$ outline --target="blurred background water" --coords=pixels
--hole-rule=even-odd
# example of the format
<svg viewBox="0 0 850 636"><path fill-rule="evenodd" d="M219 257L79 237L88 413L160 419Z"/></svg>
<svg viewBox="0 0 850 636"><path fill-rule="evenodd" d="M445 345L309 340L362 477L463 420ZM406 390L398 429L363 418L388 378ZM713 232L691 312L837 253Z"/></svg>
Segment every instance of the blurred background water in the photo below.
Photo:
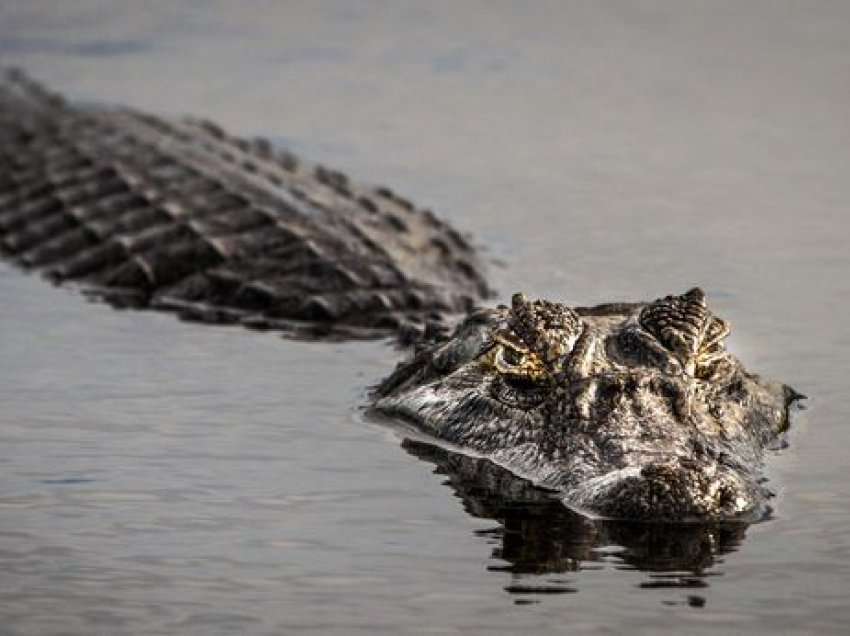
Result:
<svg viewBox="0 0 850 636"><path fill-rule="evenodd" d="M304 343L242 330L184 324L167 315L115 311L0 264L0 634L268 633L656 633L844 633L850 617L850 494L848 490L848 311L850 163L850 6L843 2L360 2L9 0L0 3L0 64L16 65L81 102L129 104L159 113L204 115L243 135L261 134L366 181L385 182L472 234L494 264L491 272L502 298L516 290L580 304L652 298L700 284L735 329L729 346L752 368L790 384L812 397L790 433L790 447L767 458L775 510L772 520L742 529L712 529L692 537L638 529L592 528L517 487L518 505L487 490L505 476L482 475L480 483L457 477L487 470L409 443L393 428L362 417L367 387L391 370L399 354L385 343Z"/></svg>

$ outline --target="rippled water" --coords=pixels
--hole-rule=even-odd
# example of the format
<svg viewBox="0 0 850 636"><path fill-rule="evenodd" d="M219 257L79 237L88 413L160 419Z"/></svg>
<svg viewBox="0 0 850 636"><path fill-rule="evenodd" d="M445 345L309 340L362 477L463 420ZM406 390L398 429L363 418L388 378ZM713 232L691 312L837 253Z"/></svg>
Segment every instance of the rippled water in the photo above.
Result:
<svg viewBox="0 0 850 636"><path fill-rule="evenodd" d="M492 468L409 441L399 429L363 418L366 388L391 369L399 355L383 342L329 344L286 341L274 335L180 323L169 315L115 311L0 264L0 632L14 634L89 633L653 633L662 627L684 633L843 633L849 620L848 365L850 146L850 10L845 3L522 3L243 2L26 1L0 4L0 64L19 64L79 100L128 103L162 113L202 113L241 133L267 135L365 180L385 181L473 234L495 262L493 280L503 296L517 289L581 304L651 298L699 283L735 329L730 346L753 368L791 384L812 397L795 422L788 448L769 457L768 475L777 494L773 519L753 526L680 530L588 524Z"/></svg>

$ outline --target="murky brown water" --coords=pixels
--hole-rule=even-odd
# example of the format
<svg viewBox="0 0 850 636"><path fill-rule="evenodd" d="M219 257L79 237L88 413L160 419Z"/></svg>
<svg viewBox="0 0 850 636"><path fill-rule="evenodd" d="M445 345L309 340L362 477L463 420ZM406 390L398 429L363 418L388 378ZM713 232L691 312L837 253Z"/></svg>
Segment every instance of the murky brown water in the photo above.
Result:
<svg viewBox="0 0 850 636"><path fill-rule="evenodd" d="M843 633L850 618L850 525L848 396L850 240L850 6L843 2L553 3L213 2L26 1L0 3L0 64L16 64L78 99L127 103L159 112L204 114L241 133L267 135L365 180L384 181L474 234L495 260L494 282L504 296L517 289L581 304L654 297L700 283L735 329L730 346L753 368L788 382L812 397L790 436L791 446L768 459L776 516L755 526L689 535L589 527L517 487L515 503L487 490L498 477L471 484L460 461L402 441L400 432L360 416L367 386L392 369L397 353L382 343L321 344L285 341L273 335L179 323L168 315L112 311L0 264L0 634L95 633L656 633Z"/></svg>

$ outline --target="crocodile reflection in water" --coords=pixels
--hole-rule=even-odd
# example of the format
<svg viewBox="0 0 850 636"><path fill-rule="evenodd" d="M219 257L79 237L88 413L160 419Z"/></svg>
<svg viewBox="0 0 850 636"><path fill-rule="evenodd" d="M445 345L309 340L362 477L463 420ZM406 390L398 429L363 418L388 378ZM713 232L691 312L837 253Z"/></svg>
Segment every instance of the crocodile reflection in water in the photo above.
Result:
<svg viewBox="0 0 850 636"><path fill-rule="evenodd" d="M621 562L617 568L627 567L651 573L641 588L676 587L695 589L708 586L705 578L720 556L735 550L744 539L748 524L741 522L719 522L700 524L665 524L602 520L592 520L565 507L554 493L540 488L485 459L471 457L419 440L405 439L401 446L413 455L436 466L434 473L446 476L446 483L461 500L464 508L473 517L498 521L498 527L476 532L497 542L490 556L501 563L487 567L491 571L501 571L516 575L515 583L507 588L510 592L575 592L581 578L573 576L566 581L546 584L545 588L521 585L525 576L577 572L593 568L593 562L615 559Z"/></svg>

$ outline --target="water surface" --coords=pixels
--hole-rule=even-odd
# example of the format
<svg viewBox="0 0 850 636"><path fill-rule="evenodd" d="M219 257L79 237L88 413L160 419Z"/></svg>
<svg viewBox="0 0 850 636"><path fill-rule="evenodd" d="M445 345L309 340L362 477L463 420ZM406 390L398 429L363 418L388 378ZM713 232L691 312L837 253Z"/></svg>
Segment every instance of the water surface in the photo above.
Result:
<svg viewBox="0 0 850 636"><path fill-rule="evenodd" d="M390 371L399 354L385 343L304 343L244 330L184 324L165 314L115 311L0 264L0 631L13 634L90 633L656 633L843 633L850 618L850 512L847 454L850 264L847 203L850 199L850 10L845 3L544 3L239 2L32 1L0 4L0 64L19 64L49 84L87 102L126 103L161 113L206 115L245 135L263 134L364 180L385 182L474 235L494 264L493 280L503 297L516 290L581 304L652 298L700 284L734 330L729 346L755 370L787 382L812 397L790 433L790 447L767 458L775 516L760 525L675 534L662 530L592 527L506 478L418 444L404 443L401 431L362 417L368 386ZM493 482L513 490L511 500L491 491Z"/></svg>

